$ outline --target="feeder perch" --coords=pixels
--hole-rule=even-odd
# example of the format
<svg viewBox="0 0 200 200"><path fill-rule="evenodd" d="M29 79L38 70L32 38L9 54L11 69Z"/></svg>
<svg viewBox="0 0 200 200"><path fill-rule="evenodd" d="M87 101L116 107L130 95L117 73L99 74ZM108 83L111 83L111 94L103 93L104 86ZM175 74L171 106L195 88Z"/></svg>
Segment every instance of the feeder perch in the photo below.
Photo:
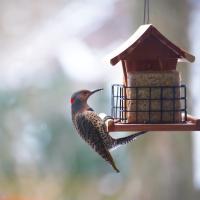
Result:
<svg viewBox="0 0 200 200"><path fill-rule="evenodd" d="M140 26L138 30L120 47L110 54L107 58L112 65L114 65L121 61L123 70L123 84L116 84L112 85L112 116L115 120L108 121L107 126L108 131L140 131L144 130L149 131L191 131L200 130L200 119L197 119L187 114L187 109L186 86L182 84L179 72L176 69L177 62L194 62L195 57L177 46L170 41L163 35L151 24L150 24Z"/></svg>

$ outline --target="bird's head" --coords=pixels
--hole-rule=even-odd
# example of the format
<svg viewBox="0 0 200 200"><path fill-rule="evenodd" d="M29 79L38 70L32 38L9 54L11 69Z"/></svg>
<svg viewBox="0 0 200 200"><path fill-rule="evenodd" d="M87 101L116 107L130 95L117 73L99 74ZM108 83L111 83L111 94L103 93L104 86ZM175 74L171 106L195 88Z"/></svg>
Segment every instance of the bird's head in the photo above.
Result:
<svg viewBox="0 0 200 200"><path fill-rule="evenodd" d="M89 97L95 93L104 89L97 89L93 91L85 90L81 90L77 92L74 93L71 97L70 101L72 105L78 103L86 103Z"/></svg>

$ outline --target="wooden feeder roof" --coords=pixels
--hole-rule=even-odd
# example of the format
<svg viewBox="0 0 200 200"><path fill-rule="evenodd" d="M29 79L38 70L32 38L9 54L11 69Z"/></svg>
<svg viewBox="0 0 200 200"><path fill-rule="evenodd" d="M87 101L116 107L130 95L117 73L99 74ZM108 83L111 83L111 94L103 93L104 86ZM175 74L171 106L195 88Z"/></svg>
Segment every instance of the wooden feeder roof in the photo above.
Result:
<svg viewBox="0 0 200 200"><path fill-rule="evenodd" d="M175 53L179 62L186 62L184 61L194 62L195 58L196 57L192 55L177 46L170 41L163 35L151 24L146 24L148 25L141 25L133 35L117 49L110 54L107 58L110 62L113 65L117 64L120 60L126 60L126 57L135 50L138 46L140 44L147 38L151 35L152 35L161 43L173 52Z"/></svg>

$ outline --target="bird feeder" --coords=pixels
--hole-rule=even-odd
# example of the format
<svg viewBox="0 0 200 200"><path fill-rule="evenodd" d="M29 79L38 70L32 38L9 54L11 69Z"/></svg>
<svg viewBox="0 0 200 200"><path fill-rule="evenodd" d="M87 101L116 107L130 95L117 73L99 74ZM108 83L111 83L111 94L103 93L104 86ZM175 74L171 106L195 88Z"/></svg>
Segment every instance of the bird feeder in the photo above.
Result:
<svg viewBox="0 0 200 200"><path fill-rule="evenodd" d="M200 130L200 120L193 117L187 114L187 107L186 86L181 83L180 73L176 69L177 62L194 62L195 57L177 46L170 41L163 35L151 24L147 24L145 25L141 25L135 33L121 46L109 55L108 59L111 64L114 65L121 61L123 72L123 84L116 84L112 85L112 116L115 120L107 124L108 131L140 131L144 130L149 131L191 131Z"/></svg>

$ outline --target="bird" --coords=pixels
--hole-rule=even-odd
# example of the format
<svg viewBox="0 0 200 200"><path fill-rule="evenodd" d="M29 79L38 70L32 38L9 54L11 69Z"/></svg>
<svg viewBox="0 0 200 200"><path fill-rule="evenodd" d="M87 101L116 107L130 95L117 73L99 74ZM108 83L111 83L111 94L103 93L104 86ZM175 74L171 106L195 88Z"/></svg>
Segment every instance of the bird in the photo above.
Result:
<svg viewBox="0 0 200 200"><path fill-rule="evenodd" d="M143 134L147 132L146 131L142 131L131 135L126 137L116 139L110 136L109 133L106 128L105 120L101 119L95 111L88 105L87 101L91 95L104 89L97 89L92 91L84 89L76 92L72 94L70 101L71 103L71 111L72 121L76 130L78 133L82 138L87 143L106 161L111 165L116 172L120 172L115 163L109 151L121 145L126 144L132 141L138 136ZM106 117L106 119L108 118L110 117Z"/></svg>

